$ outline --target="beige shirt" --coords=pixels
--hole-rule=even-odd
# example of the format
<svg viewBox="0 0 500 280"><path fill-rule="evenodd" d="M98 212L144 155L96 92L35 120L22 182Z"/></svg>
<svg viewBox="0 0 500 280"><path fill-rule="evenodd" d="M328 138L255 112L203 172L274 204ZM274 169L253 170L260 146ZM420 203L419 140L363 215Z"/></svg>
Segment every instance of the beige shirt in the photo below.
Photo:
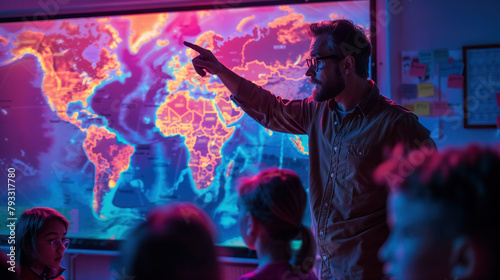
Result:
<svg viewBox="0 0 500 280"><path fill-rule="evenodd" d="M384 160L384 151L389 150L397 143L402 143L407 149L416 148L424 144L435 147L434 142L429 137L429 131L419 123L415 115L380 94L374 82L370 80L372 91L349 113L341 121L336 111L338 106L333 99L326 102L315 102L312 97L299 100L287 100L277 96L243 78L237 92L230 98L250 116L265 127L275 131L296 134L307 134L309 138L309 186L311 210L313 217L313 229L318 245L318 252L321 258L321 269L318 275L323 279L379 279L383 277L382 264L378 259L377 252L387 237L389 232L386 222L386 206L387 190L372 183L372 173L375 167Z"/></svg>

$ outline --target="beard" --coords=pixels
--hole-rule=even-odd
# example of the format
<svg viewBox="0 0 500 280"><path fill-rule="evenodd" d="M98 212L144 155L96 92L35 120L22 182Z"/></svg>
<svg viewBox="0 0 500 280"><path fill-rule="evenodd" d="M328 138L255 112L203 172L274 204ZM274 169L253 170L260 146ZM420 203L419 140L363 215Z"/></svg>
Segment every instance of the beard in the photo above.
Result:
<svg viewBox="0 0 500 280"><path fill-rule="evenodd" d="M335 79L336 79L335 83L331 84L324 85L319 81L311 77L311 82L317 86L313 90L312 94L315 101L320 102L327 101L339 95L345 88L345 79L342 77L338 64L335 68Z"/></svg>

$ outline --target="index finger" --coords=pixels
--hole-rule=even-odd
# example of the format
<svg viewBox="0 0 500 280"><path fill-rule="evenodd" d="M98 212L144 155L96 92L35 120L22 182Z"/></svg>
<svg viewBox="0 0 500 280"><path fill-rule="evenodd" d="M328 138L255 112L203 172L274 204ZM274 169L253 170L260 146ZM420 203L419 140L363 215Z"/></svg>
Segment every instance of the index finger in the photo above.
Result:
<svg viewBox="0 0 500 280"><path fill-rule="evenodd" d="M209 51L208 50L201 47L195 44L189 43L191 42L184 41L183 44L188 47L196 51L201 54L205 54Z"/></svg>

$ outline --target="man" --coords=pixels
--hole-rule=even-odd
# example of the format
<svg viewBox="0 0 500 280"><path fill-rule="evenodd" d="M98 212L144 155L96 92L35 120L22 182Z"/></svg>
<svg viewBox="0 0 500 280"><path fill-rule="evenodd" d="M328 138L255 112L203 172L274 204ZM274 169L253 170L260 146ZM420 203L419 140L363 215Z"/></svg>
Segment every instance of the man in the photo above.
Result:
<svg viewBox="0 0 500 280"><path fill-rule="evenodd" d="M500 154L492 149L472 145L462 150L452 149L440 154L423 150L412 151L408 156L389 160L377 168L376 176L381 183L388 184L391 189L388 204L388 221L392 230L390 236L380 251L380 258L386 262L385 271L397 280L490 279L500 279L499 259L500 247L500 224L497 216L500 211L498 200L500 193L500 178L498 174L500 167ZM399 166L403 163L411 168L411 172L401 172Z"/></svg>
<svg viewBox="0 0 500 280"><path fill-rule="evenodd" d="M379 279L383 278L382 265L377 258L377 251L388 235L388 228L385 219L387 190L376 186L371 179L372 171L382 160L382 152L386 146L391 147L400 142L407 148L415 148L425 144L434 146L434 142L429 138L429 131L418 123L416 116L381 95L374 82L368 79L369 60L371 46L363 31L348 19L315 23L310 26L311 45L306 74L315 86L311 97L300 100L287 100L280 98L239 76L220 63L210 51L185 41L185 45L201 54L192 60L195 70L202 76L206 75L205 71L218 76L231 93L233 101L255 120L271 130L295 134L305 134L309 135L310 187L310 203L313 216L313 231L316 235L321 262L319 276L323 279Z"/></svg>

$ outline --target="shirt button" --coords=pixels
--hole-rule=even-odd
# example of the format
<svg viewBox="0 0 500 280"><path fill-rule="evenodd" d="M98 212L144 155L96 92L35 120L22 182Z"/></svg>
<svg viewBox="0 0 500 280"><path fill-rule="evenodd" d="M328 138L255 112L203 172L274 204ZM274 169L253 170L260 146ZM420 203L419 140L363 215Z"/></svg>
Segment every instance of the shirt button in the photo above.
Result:
<svg viewBox="0 0 500 280"><path fill-rule="evenodd" d="M334 125L337 125L337 121L336 122L335 120Z"/></svg>
<svg viewBox="0 0 500 280"><path fill-rule="evenodd" d="M358 118L362 116L358 114Z"/></svg>
<svg viewBox="0 0 500 280"><path fill-rule="evenodd" d="M334 148L334 149L336 152L338 148L337 147L336 145Z"/></svg>
<svg viewBox="0 0 500 280"><path fill-rule="evenodd" d="M323 236L324 232L322 231L319 232L320 236Z"/></svg>
<svg viewBox="0 0 500 280"><path fill-rule="evenodd" d="M333 178L334 176L333 172L332 174L331 172L330 177Z"/></svg>
<svg viewBox="0 0 500 280"><path fill-rule="evenodd" d="M328 203L326 201L324 204L324 207L328 207Z"/></svg>
<svg viewBox="0 0 500 280"><path fill-rule="evenodd" d="M362 152L359 152L360 157L362 154Z"/></svg>
<svg viewBox="0 0 500 280"><path fill-rule="evenodd" d="M327 258L328 257L324 256L322 257L325 262L327 259Z"/></svg>

